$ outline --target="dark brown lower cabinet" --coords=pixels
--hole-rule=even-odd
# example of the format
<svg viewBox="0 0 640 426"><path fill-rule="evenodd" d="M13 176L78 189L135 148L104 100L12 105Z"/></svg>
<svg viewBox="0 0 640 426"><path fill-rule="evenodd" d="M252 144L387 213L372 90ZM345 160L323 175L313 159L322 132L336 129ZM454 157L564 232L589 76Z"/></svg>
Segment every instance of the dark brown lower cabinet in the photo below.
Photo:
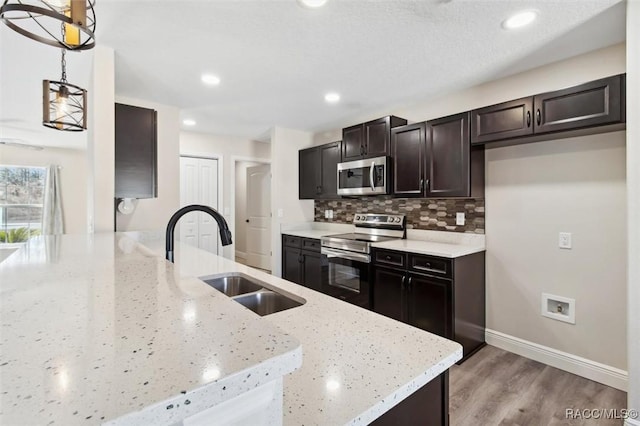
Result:
<svg viewBox="0 0 640 426"><path fill-rule="evenodd" d="M484 251L453 259L387 250L375 249L373 257L373 311L460 343L463 347L463 355L462 362L485 345L485 258Z"/></svg>
<svg viewBox="0 0 640 426"><path fill-rule="evenodd" d="M287 280L310 288L321 292L321 288L323 269L324 265L323 258L320 252L320 241L318 240L286 235L282 236L282 277Z"/></svg>
<svg viewBox="0 0 640 426"><path fill-rule="evenodd" d="M449 393L448 384L449 380L447 371L435 378L377 419L372 422L371 425L380 426L416 425L427 426L445 426L449 425L449 404L448 397Z"/></svg>

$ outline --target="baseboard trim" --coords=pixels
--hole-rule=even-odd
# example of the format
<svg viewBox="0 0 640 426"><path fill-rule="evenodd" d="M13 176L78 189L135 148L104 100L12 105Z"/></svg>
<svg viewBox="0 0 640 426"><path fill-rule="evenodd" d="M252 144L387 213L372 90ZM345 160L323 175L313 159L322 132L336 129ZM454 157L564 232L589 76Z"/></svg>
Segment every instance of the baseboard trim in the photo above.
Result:
<svg viewBox="0 0 640 426"><path fill-rule="evenodd" d="M499 348L548 365L612 387L626 392L628 385L628 372L620 369L571 354L525 340L490 329L486 329L485 334L486 343Z"/></svg>
<svg viewBox="0 0 640 426"><path fill-rule="evenodd" d="M246 260L246 252L244 252L236 250L235 253L235 258L237 258L241 259Z"/></svg>

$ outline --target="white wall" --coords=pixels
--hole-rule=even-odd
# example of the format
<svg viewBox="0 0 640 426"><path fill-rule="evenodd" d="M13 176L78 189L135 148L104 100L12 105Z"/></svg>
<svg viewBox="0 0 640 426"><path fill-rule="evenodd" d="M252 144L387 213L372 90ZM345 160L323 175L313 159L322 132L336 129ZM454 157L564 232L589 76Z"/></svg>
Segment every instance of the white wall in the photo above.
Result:
<svg viewBox="0 0 640 426"><path fill-rule="evenodd" d="M269 161L270 157L270 144L236 137L204 134L182 131L180 135L180 154L213 158L219 158L219 184L222 188L219 204L219 210L223 213L232 233L234 244L223 247L223 256L232 260L235 256L236 224L235 215L231 213L235 208L235 160L244 160L257 159Z"/></svg>
<svg viewBox="0 0 640 426"><path fill-rule="evenodd" d="M87 228L87 217L86 213L87 197L87 183L86 179L87 167L86 150L55 148L46 148L40 151L8 146L0 146L0 164L9 165L42 167L52 164L61 166L60 174L61 194L65 233L71 234L76 233L85 233Z"/></svg>
<svg viewBox="0 0 640 426"><path fill-rule="evenodd" d="M259 165L260 163L243 161L237 161L235 164L235 220L235 232L234 237L235 253L236 257L240 256L244 258L246 256L247 216L246 208L247 206L247 182L246 175L248 167Z"/></svg>
<svg viewBox="0 0 640 426"><path fill-rule="evenodd" d="M640 225L637 220L640 209L640 147L638 143L640 137L640 2L636 0L627 2L627 136L627 184L628 206L628 303L628 363L629 376L628 399L628 408L640 410L640 261ZM636 420L636 425L640 425L640 421Z"/></svg>
<svg viewBox="0 0 640 426"><path fill-rule="evenodd" d="M298 200L298 150L314 145L313 137L311 133L279 127L274 127L271 132L272 184L272 212L273 216L272 227L272 275L281 276L281 255L282 247L281 242L280 227L282 223L313 221L314 217L314 200Z"/></svg>
<svg viewBox="0 0 640 426"><path fill-rule="evenodd" d="M114 51L110 48L97 45L94 49L94 60L92 66L92 77L88 93L89 98L87 155L89 167L86 178L88 199L87 207L88 225L87 232L112 232L114 228L115 160L115 113L114 109L115 77Z"/></svg>
<svg viewBox="0 0 640 426"><path fill-rule="evenodd" d="M115 102L145 108L157 110L157 152L158 182L157 198L137 200L134 212L128 216L116 212L116 231L148 230L164 230L172 214L179 209L180 192L179 171L179 110L174 107L141 100L122 97L117 97Z"/></svg>

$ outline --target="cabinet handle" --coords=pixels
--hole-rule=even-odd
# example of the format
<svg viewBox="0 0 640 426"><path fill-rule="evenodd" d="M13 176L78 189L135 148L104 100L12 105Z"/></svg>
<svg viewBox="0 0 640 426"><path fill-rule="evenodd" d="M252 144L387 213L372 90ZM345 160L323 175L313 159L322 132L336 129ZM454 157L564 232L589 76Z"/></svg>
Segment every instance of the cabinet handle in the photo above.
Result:
<svg viewBox="0 0 640 426"><path fill-rule="evenodd" d="M430 187L430 180L428 179L426 179L425 184L425 189L424 187L425 192L428 192Z"/></svg>
<svg viewBox="0 0 640 426"><path fill-rule="evenodd" d="M412 277L409 277L407 287L408 290L411 290L412 286Z"/></svg>
<svg viewBox="0 0 640 426"><path fill-rule="evenodd" d="M526 118L527 127L530 127L531 123L531 112L529 111L527 111L527 120Z"/></svg>
<svg viewBox="0 0 640 426"><path fill-rule="evenodd" d="M317 189L317 194L321 194L322 192L322 186L317 186L316 191Z"/></svg>
<svg viewBox="0 0 640 426"><path fill-rule="evenodd" d="M391 261L391 256L387 255L386 254L385 258L387 261Z"/></svg>
<svg viewBox="0 0 640 426"><path fill-rule="evenodd" d="M419 190L422 191L424 190L424 180L422 177L420 180L420 185Z"/></svg>
<svg viewBox="0 0 640 426"><path fill-rule="evenodd" d="M405 288L406 276L403 276L401 282L401 288L403 289Z"/></svg>
<svg viewBox="0 0 640 426"><path fill-rule="evenodd" d="M364 146L361 145L360 148L360 155L364 155Z"/></svg>
<svg viewBox="0 0 640 426"><path fill-rule="evenodd" d="M304 260L303 256L299 255L298 260L299 263L303 263L304 261Z"/></svg>
<svg viewBox="0 0 640 426"><path fill-rule="evenodd" d="M540 125L541 123L541 114L540 109L537 109L536 112L536 119L537 125Z"/></svg>

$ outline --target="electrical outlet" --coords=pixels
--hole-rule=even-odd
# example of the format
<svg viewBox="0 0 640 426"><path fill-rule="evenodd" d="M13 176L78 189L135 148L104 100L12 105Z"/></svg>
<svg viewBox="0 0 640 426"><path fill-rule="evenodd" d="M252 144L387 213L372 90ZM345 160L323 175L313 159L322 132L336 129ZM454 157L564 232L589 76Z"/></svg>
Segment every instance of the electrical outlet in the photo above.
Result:
<svg viewBox="0 0 640 426"><path fill-rule="evenodd" d="M324 213L324 217L325 219L329 219L329 210L325 210Z"/></svg>
<svg viewBox="0 0 640 426"><path fill-rule="evenodd" d="M334 212L333 210L329 210L329 219L333 219L334 217Z"/></svg>
<svg viewBox="0 0 640 426"><path fill-rule="evenodd" d="M559 247L563 249L571 249L572 247L572 234L567 232L560 232L559 235Z"/></svg>
<svg viewBox="0 0 640 426"><path fill-rule="evenodd" d="M463 212L457 212L456 215L456 225L460 225L461 226L465 225L465 213Z"/></svg>

